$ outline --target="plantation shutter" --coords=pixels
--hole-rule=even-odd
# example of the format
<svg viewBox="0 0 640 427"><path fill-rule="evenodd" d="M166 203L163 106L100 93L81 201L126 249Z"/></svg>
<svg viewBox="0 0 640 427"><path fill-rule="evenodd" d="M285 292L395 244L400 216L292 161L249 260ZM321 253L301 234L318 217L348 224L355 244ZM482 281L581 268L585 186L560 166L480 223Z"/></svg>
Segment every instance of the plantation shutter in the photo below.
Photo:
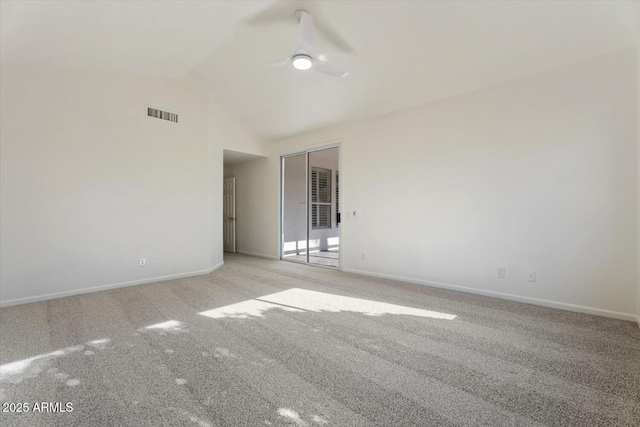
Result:
<svg viewBox="0 0 640 427"><path fill-rule="evenodd" d="M317 168L312 168L311 173L311 206L312 228L327 228L331 227L331 171L327 169Z"/></svg>

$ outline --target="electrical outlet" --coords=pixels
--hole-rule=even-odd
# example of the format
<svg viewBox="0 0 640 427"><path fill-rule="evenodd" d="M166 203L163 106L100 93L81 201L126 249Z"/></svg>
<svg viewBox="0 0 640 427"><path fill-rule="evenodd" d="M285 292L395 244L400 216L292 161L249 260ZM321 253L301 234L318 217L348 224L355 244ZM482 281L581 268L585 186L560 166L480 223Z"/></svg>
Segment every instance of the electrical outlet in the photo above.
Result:
<svg viewBox="0 0 640 427"><path fill-rule="evenodd" d="M537 280L537 275L536 271L532 270L533 271L528 271L527 276L527 281L532 282L536 282Z"/></svg>
<svg viewBox="0 0 640 427"><path fill-rule="evenodd" d="M139 266L141 267L145 267L146 265L146 259L142 258L139 261Z"/></svg>
<svg viewBox="0 0 640 427"><path fill-rule="evenodd" d="M506 271L505 267L497 267L496 270L496 274L498 278L505 278L506 272Z"/></svg>

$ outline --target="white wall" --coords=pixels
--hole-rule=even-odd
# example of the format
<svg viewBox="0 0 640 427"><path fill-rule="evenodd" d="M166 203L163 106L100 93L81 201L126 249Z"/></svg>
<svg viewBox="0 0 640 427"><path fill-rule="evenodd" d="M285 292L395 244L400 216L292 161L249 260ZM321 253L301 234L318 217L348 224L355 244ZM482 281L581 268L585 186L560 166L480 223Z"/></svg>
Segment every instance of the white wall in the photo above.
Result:
<svg viewBox="0 0 640 427"><path fill-rule="evenodd" d="M634 320L636 311L637 213L635 50L631 49L454 97L373 120L323 130L276 143L268 161L245 170L254 192L252 217L262 222L243 245L246 251L278 256L278 245L278 207L278 155L339 140L342 144L341 180L343 211L357 210L357 219L344 218L342 226L343 269L459 288L487 294ZM537 283L527 282L525 277L528 270L537 270ZM506 267L507 278L497 279L495 268Z"/></svg>
<svg viewBox="0 0 640 427"><path fill-rule="evenodd" d="M640 27L639 25L638 32L636 54L636 91L637 109L636 111L637 117L636 121L637 125L637 131L636 135L637 139L637 158L636 162L637 170L637 210L638 214L637 219L637 288L637 323L640 328Z"/></svg>
<svg viewBox="0 0 640 427"><path fill-rule="evenodd" d="M32 67L3 66L1 73L1 269L0 302L5 305L77 293L84 290L150 281L169 276L208 271L222 262L222 151L221 116L212 111L209 99L189 83L179 80ZM180 113L178 124L146 117L146 104ZM147 267L138 267L138 258L146 258Z"/></svg>
<svg viewBox="0 0 640 427"><path fill-rule="evenodd" d="M239 123L234 120L225 113L223 109L213 102L211 103L212 115L214 118L214 124L213 129L217 130L218 134L218 138L222 145L222 148L244 153L260 156L268 155L268 147L265 143L264 140L249 132Z"/></svg>

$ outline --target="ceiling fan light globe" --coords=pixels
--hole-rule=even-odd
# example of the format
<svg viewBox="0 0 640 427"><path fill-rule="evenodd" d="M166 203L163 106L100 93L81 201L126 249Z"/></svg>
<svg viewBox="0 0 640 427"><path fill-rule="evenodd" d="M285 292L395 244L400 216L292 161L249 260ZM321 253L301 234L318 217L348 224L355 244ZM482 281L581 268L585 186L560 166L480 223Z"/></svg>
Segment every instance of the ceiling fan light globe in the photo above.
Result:
<svg viewBox="0 0 640 427"><path fill-rule="evenodd" d="M297 69L298 70L307 70L311 68L313 63L312 58L306 55L297 55L293 57L292 61L293 67Z"/></svg>

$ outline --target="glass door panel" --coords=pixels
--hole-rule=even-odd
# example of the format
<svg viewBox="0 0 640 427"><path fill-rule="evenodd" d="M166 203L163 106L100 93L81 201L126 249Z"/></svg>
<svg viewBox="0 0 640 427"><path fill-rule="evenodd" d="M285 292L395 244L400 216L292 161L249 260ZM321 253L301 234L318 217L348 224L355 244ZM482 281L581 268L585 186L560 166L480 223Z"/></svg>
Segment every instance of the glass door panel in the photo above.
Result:
<svg viewBox="0 0 640 427"><path fill-rule="evenodd" d="M308 172L309 176L308 203L310 208L308 221L309 227L308 262L313 264L339 267L340 236L339 223L339 147L326 149L309 152Z"/></svg>
<svg viewBox="0 0 640 427"><path fill-rule="evenodd" d="M307 153L282 158L282 260L308 262L307 227Z"/></svg>

